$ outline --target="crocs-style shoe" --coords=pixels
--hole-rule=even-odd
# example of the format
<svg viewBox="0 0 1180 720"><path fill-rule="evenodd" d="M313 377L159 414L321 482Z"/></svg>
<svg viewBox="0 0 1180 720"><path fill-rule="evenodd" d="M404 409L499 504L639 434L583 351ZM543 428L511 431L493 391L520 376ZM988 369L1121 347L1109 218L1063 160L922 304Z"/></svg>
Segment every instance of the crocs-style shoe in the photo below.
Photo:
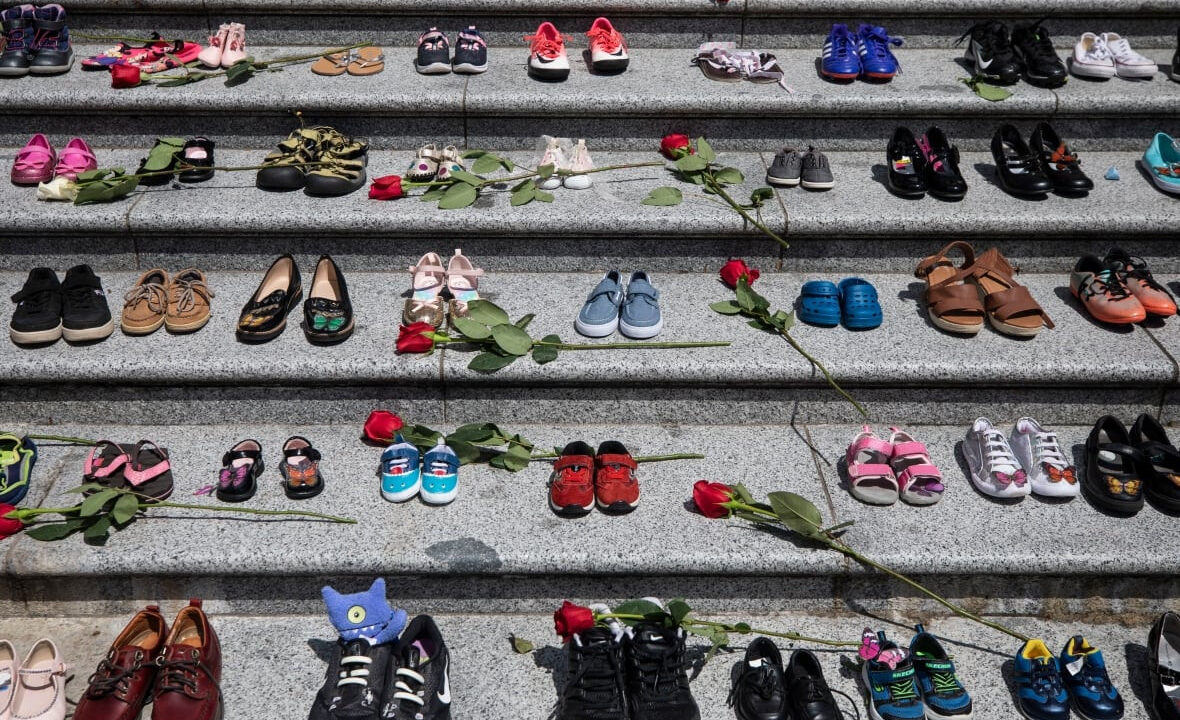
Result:
<svg viewBox="0 0 1180 720"><path fill-rule="evenodd" d="M80 138L72 138L61 152L58 158L54 171L55 176L67 178L72 181L76 181L79 174L98 168L94 153L85 141Z"/></svg>
<svg viewBox="0 0 1180 720"><path fill-rule="evenodd" d="M393 502L405 502L418 494L422 486L419 449L411 443L405 441L401 435L397 434L394 439L394 443L387 447L380 458L381 494L387 500Z"/></svg>
<svg viewBox="0 0 1180 720"><path fill-rule="evenodd" d="M900 499L912 505L928 505L936 503L941 498L944 488L940 471L933 463L924 444L915 440L910 434L892 426L889 442L892 446L890 465L896 476L898 484Z"/></svg>
<svg viewBox="0 0 1180 720"><path fill-rule="evenodd" d="M801 290L798 313L799 319L808 324L823 327L834 327L840 323L840 291L834 283L827 281L816 280L805 283Z"/></svg>
<svg viewBox="0 0 1180 720"><path fill-rule="evenodd" d="M436 446L425 453L422 464L420 497L423 502L433 505L448 504L454 500L458 491L458 474L460 461L456 453L440 438Z"/></svg>
<svg viewBox="0 0 1180 720"><path fill-rule="evenodd" d="M34 185L44 182L49 182L53 177L58 155L44 134L36 133L18 153L11 171L11 180L14 184L27 185Z"/></svg>
<svg viewBox="0 0 1180 720"><path fill-rule="evenodd" d="M24 498L28 491L30 474L37 458L37 446L28 438L21 438L4 432L0 437L0 503L16 505Z"/></svg>
<svg viewBox="0 0 1180 720"><path fill-rule="evenodd" d="M876 505L892 505L899 499L899 485L893 469L889 463L893 452L892 444L876 437L870 426L865 425L855 437L847 449L845 459L850 493L863 502Z"/></svg>
<svg viewBox="0 0 1180 720"><path fill-rule="evenodd" d="M844 326L851 330L865 330L879 327L882 321L882 310L879 303L876 289L868 282L860 278L852 277L840 281L838 288L840 296L841 315Z"/></svg>

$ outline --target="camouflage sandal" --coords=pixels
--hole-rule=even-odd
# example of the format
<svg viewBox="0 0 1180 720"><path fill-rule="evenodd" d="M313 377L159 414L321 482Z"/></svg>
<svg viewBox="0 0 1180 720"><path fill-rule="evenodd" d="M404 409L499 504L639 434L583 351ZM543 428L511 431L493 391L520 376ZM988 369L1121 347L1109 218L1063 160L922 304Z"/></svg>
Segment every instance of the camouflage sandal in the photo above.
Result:
<svg viewBox="0 0 1180 720"><path fill-rule="evenodd" d="M305 193L309 195L330 197L347 195L363 187L366 181L367 144L361 141L355 141L331 130L322 146L317 161L326 164L311 169L306 178Z"/></svg>
<svg viewBox="0 0 1180 720"><path fill-rule="evenodd" d="M284 191L296 190L304 187L309 168L305 164L315 162L330 131L334 133L330 128L318 127L316 128L301 128L292 132L286 139L278 144L278 149L268 154L263 163L264 167L257 172L256 184L261 190Z"/></svg>

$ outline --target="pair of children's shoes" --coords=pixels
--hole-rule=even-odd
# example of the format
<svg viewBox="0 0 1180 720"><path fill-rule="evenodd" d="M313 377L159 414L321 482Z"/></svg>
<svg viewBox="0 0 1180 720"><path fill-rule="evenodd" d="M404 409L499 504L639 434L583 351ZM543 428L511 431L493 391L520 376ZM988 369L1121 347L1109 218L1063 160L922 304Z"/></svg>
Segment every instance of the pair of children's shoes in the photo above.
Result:
<svg viewBox="0 0 1180 720"><path fill-rule="evenodd" d="M412 278L411 297L406 300L403 312L403 323L409 325L418 322L426 322L436 328L441 326L445 318L442 293L445 287L450 296L448 307L451 318L468 316L468 302L480 299L478 291L478 280L484 273L483 268L475 268L467 257L462 254L461 249L456 249L445 270L440 255L432 252L423 255L415 266L409 268Z"/></svg>
<svg viewBox="0 0 1180 720"><path fill-rule="evenodd" d="M391 445L383 452L380 461L381 493L384 498L392 502L405 502L417 495L426 503L434 505L448 504L457 497L460 460L455 452L440 438L436 446L422 455L416 446L405 441L399 433Z"/></svg>
<svg viewBox="0 0 1180 720"><path fill-rule="evenodd" d="M228 68L247 57L245 50L245 26L240 23L229 23L220 25L217 35L210 36L208 46L198 54L197 59L203 65L214 68L219 67Z"/></svg>
<svg viewBox="0 0 1180 720"><path fill-rule="evenodd" d="M563 186L570 189L588 189L593 185L589 175L559 175L557 171L562 170L581 172L593 169L594 167L584 139L578 139L575 145L566 138L555 138L542 135L541 142L543 149L538 167L552 166L554 173L539 181L537 186L542 190L553 190Z"/></svg>
<svg viewBox="0 0 1180 720"><path fill-rule="evenodd" d="M799 319L806 323L822 327L834 327L842 322L849 330L865 330L879 327L882 321L882 311L875 287L861 278L851 277L841 281L838 286L832 282L816 280L805 283L801 292L798 311Z"/></svg>
<svg viewBox="0 0 1180 720"><path fill-rule="evenodd" d="M936 503L941 498L944 488L940 471L933 463L924 444L915 440L912 436L896 427L890 428L891 434L888 442L876 437L871 427L866 424L847 448L845 459L850 493L858 499L873 505L891 505L899 499L914 505L928 505Z"/></svg>
<svg viewBox="0 0 1180 720"><path fill-rule="evenodd" d="M415 158L411 163L406 172L406 179L413 182L424 182L432 180L444 181L450 178L452 172L465 170L462 160L462 154L455 145L446 146L440 150L436 144L430 143L419 148Z"/></svg>

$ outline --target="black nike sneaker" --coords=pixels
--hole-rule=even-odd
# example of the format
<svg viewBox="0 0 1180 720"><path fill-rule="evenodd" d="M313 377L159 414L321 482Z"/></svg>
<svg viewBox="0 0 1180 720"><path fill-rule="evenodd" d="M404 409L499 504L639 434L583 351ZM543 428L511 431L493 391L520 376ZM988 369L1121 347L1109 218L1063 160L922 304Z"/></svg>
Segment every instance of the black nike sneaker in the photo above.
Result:
<svg viewBox="0 0 1180 720"><path fill-rule="evenodd" d="M998 84L1014 84L1019 80L1021 69L1013 50L1007 26L1001 22L994 20L975 24L964 33L956 42L957 44L970 37L965 53L965 60L972 65L976 75L990 82Z"/></svg>
<svg viewBox="0 0 1180 720"><path fill-rule="evenodd" d="M378 720L382 696L386 681L386 669L390 663L395 642L371 644L368 638L360 637L349 642L341 638L338 642L339 652L333 655L328 667L324 684L317 695L309 716L309 720Z"/></svg>
<svg viewBox="0 0 1180 720"><path fill-rule="evenodd" d="M62 334L68 342L83 342L100 340L107 337L113 332L115 325L100 279L88 265L78 265L68 270L61 285L62 301Z"/></svg>
<svg viewBox="0 0 1180 720"><path fill-rule="evenodd" d="M668 628L658 625L641 623L628 631L626 646L626 691L631 720L700 720L700 711L690 691L684 631L680 628Z"/></svg>
<svg viewBox="0 0 1180 720"><path fill-rule="evenodd" d="M1063 85L1068 77L1067 69L1055 50L1051 40L1040 20L1034 23L1017 25L1013 28L1012 35L1013 48L1023 67L1025 79L1029 83L1040 87L1053 88Z"/></svg>
<svg viewBox="0 0 1180 720"><path fill-rule="evenodd" d="M618 631L598 626L575 635L567 642L567 678L556 716L558 720L626 720L622 631L616 623Z"/></svg>
<svg viewBox="0 0 1180 720"><path fill-rule="evenodd" d="M449 680L449 654L438 627L430 616L420 615L413 619L402 634L387 669L381 716L384 720L450 720L451 688Z"/></svg>
<svg viewBox="0 0 1180 720"><path fill-rule="evenodd" d="M62 337L62 297L60 283L54 271L49 268L33 268L21 290L12 296L11 300L18 304L10 322L10 336L13 342L19 344L37 344L53 342Z"/></svg>

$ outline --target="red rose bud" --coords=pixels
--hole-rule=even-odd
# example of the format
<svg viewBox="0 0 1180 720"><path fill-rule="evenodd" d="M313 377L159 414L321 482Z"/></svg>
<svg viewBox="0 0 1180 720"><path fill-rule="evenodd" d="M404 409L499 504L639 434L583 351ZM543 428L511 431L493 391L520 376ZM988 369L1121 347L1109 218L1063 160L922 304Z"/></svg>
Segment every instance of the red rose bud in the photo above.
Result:
<svg viewBox="0 0 1180 720"><path fill-rule="evenodd" d="M731 510L723 505L733 500L736 494L735 490L731 487L722 483L711 483L701 479L694 484L692 496L694 504L699 512L707 518L724 518L730 516Z"/></svg>
<svg viewBox="0 0 1180 720"><path fill-rule="evenodd" d="M18 509L14 505L0 503L0 540L19 533L23 530L24 526L23 522L18 519L4 517L8 514Z"/></svg>
<svg viewBox="0 0 1180 720"><path fill-rule="evenodd" d="M589 608L575 605L564 600L562 605L554 614L555 631L565 641L569 641L574 634L581 633L594 627L595 621L593 613Z"/></svg>
<svg viewBox="0 0 1180 720"><path fill-rule="evenodd" d="M660 152L666 157L673 160L695 153L692 147L690 138L686 135L682 134L669 134L662 139L660 146Z"/></svg>
<svg viewBox="0 0 1180 720"><path fill-rule="evenodd" d="M739 279L745 277L748 285L752 285L760 276L760 270L749 268L743 260L739 259L731 259L720 269L720 276L723 283L728 287L732 289L736 288Z"/></svg>
<svg viewBox="0 0 1180 720"><path fill-rule="evenodd" d="M434 340L425 333L433 333L436 329L428 323L422 322L415 322L408 326L401 325L396 343L397 353L428 353L434 348Z"/></svg>
<svg viewBox="0 0 1180 720"><path fill-rule="evenodd" d="M391 175L374 179L369 190L369 195L370 199L383 200L389 200L396 199L406 196L401 186L402 180L401 176L395 175Z"/></svg>
<svg viewBox="0 0 1180 720"><path fill-rule="evenodd" d="M404 427L404 422L397 414L384 410L376 410L371 412L363 427L364 437L370 441L380 444L387 445L392 443L398 431Z"/></svg>
<svg viewBox="0 0 1180 720"><path fill-rule="evenodd" d="M116 89L136 87L141 84L142 80L139 68L132 65L121 64L117 64L110 67L111 77L111 87Z"/></svg>

